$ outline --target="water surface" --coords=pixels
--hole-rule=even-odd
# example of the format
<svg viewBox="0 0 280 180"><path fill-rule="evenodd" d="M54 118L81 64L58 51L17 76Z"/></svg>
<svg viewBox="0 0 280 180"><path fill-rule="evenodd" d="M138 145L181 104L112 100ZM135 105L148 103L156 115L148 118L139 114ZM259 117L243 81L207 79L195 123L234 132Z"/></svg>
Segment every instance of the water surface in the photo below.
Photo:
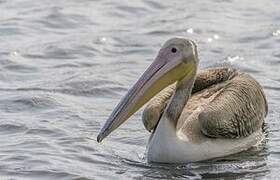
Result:
<svg viewBox="0 0 280 180"><path fill-rule="evenodd" d="M183 179L212 178L251 179L279 179L280 157L280 73L280 8L278 0L256 1L218 0L187 1L125 0L116 1L110 0L62 0L58 1L44 0L0 0L0 155L0 179L154 179ZM95 140L99 129L119 100L150 63L163 43L172 36L184 36L196 40L199 46L200 68L224 64L228 64L254 76L263 86L268 99L269 111L266 121L267 139L259 146L239 154L213 161L178 165L147 164L145 158L145 149L149 134L145 131L141 121L141 112L137 113L123 126L115 132L100 145Z"/></svg>

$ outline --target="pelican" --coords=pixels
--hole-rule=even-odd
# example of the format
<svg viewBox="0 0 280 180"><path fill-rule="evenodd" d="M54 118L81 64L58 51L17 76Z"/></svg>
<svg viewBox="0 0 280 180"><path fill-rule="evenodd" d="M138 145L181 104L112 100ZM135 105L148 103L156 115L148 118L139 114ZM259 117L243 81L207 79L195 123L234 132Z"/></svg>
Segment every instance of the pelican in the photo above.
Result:
<svg viewBox="0 0 280 180"><path fill-rule="evenodd" d="M97 137L97 141L100 142L123 123L146 103L148 103L143 113L143 123L145 127L151 134L147 148L147 158L148 162L172 163L183 163L199 161L226 156L246 150L262 141L263 137L263 133L262 129L267 111L267 105L266 98L261 86L254 78L247 74L239 72L233 68L221 67L206 69L198 71L198 65L199 61L198 56L197 46L194 41L181 37L177 37L168 40L162 47L154 61L132 87L116 107L107 120Z"/></svg>

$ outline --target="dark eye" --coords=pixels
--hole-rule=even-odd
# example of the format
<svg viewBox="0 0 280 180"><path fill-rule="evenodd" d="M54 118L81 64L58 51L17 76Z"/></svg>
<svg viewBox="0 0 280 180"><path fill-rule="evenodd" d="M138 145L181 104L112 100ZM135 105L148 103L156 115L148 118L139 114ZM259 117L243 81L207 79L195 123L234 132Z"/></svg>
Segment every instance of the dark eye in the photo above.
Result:
<svg viewBox="0 0 280 180"><path fill-rule="evenodd" d="M171 50L172 53L176 53L177 51L177 49L173 47Z"/></svg>

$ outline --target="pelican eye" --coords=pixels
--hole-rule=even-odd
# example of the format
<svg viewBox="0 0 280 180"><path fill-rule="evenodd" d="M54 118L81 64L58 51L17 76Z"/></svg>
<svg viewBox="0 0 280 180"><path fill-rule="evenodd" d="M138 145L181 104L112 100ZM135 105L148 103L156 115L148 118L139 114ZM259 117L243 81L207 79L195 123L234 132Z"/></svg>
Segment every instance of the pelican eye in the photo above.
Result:
<svg viewBox="0 0 280 180"><path fill-rule="evenodd" d="M177 49L173 47L171 50L172 53L176 53L177 51Z"/></svg>

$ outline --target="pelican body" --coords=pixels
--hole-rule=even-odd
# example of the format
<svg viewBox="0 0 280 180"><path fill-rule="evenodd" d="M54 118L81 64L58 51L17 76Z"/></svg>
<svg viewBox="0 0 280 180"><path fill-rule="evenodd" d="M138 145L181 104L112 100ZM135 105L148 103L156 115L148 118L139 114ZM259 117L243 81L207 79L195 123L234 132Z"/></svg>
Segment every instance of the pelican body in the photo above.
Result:
<svg viewBox="0 0 280 180"><path fill-rule="evenodd" d="M224 156L244 151L257 144L263 139L263 134L262 129L267 111L267 105L266 98L261 86L254 78L247 74L241 73L234 69L223 67L202 70L198 72L198 54L196 44L191 40L179 37L170 39L163 45L154 61L119 103L106 122L97 137L97 141L100 142L138 110L147 103L142 119L145 127L151 134L149 141L147 155L148 162L175 163L182 163L200 161Z"/></svg>

